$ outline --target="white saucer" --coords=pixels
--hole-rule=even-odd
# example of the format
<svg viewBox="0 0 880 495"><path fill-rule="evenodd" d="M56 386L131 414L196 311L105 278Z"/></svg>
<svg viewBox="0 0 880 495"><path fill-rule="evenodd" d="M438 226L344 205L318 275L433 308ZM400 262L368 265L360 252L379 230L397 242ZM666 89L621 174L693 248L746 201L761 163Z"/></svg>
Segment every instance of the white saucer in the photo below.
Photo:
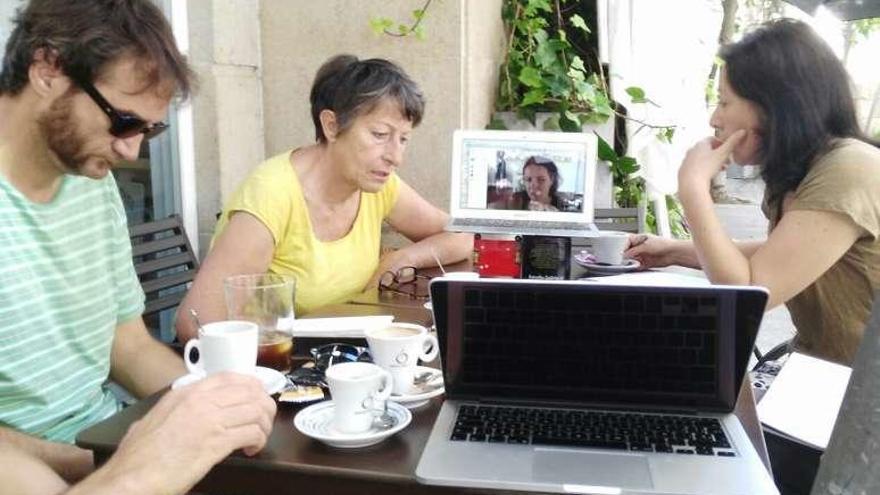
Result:
<svg viewBox="0 0 880 495"><path fill-rule="evenodd" d="M613 274L626 273L638 270L641 266L640 262L634 259L626 259L623 264L618 265L600 264L595 262L587 261L579 257L575 257L575 260L578 265L587 269L591 272L599 274Z"/></svg>
<svg viewBox="0 0 880 495"><path fill-rule="evenodd" d="M439 395L445 392L441 370L423 366L417 366L415 375L428 371L436 373L436 376L429 381L417 385L413 385L408 394L401 395L393 394L389 397L389 400L399 403L411 409L417 408L427 404L430 399Z"/></svg>
<svg viewBox="0 0 880 495"><path fill-rule="evenodd" d="M332 426L332 422L335 404L331 400L312 405L301 410L294 418L294 425L298 431L307 436L320 441L332 447L343 448L359 448L376 444L405 428L412 421L412 414L407 408L392 402L387 403L387 412L398 420L394 427L384 430L373 428L367 432L355 434L347 434L336 431Z"/></svg>
<svg viewBox="0 0 880 495"><path fill-rule="evenodd" d="M259 366L255 368L254 374L262 383L265 390L270 396L280 392L285 388L287 381L283 374L276 370L269 368ZM172 383L171 388L174 389L194 383L204 378L206 375L199 373L190 373L180 377Z"/></svg>

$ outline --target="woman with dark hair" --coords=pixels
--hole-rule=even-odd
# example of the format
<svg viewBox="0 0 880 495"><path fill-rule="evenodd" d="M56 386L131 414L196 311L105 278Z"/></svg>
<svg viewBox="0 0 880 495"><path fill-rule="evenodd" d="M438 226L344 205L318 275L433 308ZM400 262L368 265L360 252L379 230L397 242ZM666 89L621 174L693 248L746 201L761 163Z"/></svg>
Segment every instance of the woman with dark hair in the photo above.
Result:
<svg viewBox="0 0 880 495"><path fill-rule="evenodd" d="M274 156L254 170L231 198L217 224L212 248L178 313L185 316L194 307L205 321L224 319L223 280L230 275L268 272L296 278L296 309L298 314L329 304L342 303L376 284L382 274L404 268L456 262L469 255L472 243L470 235L443 232L449 216L428 202L396 175L414 127L421 122L425 104L421 90L400 67L384 59L359 60L352 55L339 55L328 60L318 71L311 90L311 112L317 142ZM415 243L380 257L381 225L385 222ZM176 323L182 341L197 334L188 317L180 317Z"/></svg>
<svg viewBox="0 0 880 495"><path fill-rule="evenodd" d="M876 291L880 282L880 150L858 127L849 80L844 68L830 48L803 22L781 19L767 24L719 52L724 64L721 72L719 105L710 119L716 135L698 143L687 153L679 172L679 196L691 227L693 241L678 241L649 236L633 236L627 255L650 267L678 264L703 269L712 283L765 286L770 292L768 309L786 302L797 330L794 348L838 363L851 364L862 335ZM771 225L767 240L756 242L733 242L725 233L714 210L710 194L710 179L729 162L760 164L766 185L763 209Z"/></svg>
<svg viewBox="0 0 880 495"><path fill-rule="evenodd" d="M560 183L558 168L554 162L548 158L541 156L532 156L525 161L522 172L522 180L526 190L516 193L515 201L521 209L544 211L560 211L564 209L560 198L557 193Z"/></svg>

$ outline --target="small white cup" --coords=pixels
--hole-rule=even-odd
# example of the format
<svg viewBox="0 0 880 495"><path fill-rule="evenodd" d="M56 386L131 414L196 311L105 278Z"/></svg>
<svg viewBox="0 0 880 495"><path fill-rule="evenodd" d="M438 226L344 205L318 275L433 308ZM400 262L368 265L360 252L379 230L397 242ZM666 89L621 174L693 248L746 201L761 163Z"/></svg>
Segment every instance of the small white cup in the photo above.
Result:
<svg viewBox="0 0 880 495"><path fill-rule="evenodd" d="M393 392L397 395L405 395L409 393L412 387L416 368L420 360L426 362L434 360L439 355L439 345L436 335L429 333L425 327L419 325L404 323L393 323L386 327L373 328L365 331L365 335L373 358L374 363L391 373L394 383Z"/></svg>
<svg viewBox="0 0 880 495"><path fill-rule="evenodd" d="M619 265L623 263L623 254L628 245L629 234L622 232L606 231L608 232L601 232L599 236L592 239L592 253L597 262L613 265Z"/></svg>
<svg viewBox="0 0 880 495"><path fill-rule="evenodd" d="M383 409L383 402L390 396L392 388L392 379L389 373L375 364L363 362L348 362L330 366L325 373L326 378L334 404L333 426L338 432L351 434L362 433L370 430L377 411Z"/></svg>
<svg viewBox="0 0 880 495"><path fill-rule="evenodd" d="M209 375L225 371L231 371L247 374L253 374L255 370L258 344L258 325L252 322L240 321L219 321L204 325L199 331L199 338L188 341L184 349L184 361L189 372ZM191 349L198 349L198 361L191 361Z"/></svg>

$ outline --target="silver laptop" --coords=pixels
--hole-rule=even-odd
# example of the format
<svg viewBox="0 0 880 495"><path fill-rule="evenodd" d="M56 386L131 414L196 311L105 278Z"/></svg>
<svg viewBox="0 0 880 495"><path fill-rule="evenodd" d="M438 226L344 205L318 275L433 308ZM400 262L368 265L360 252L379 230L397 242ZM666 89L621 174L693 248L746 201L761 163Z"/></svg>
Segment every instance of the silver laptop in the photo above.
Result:
<svg viewBox="0 0 880 495"><path fill-rule="evenodd" d="M595 135L579 133L508 131L459 131L454 134L451 180L450 222L446 230L490 234L521 234L563 236L591 236L596 230L593 221L593 193L597 160L597 141Z"/></svg>
<svg viewBox="0 0 880 495"><path fill-rule="evenodd" d="M434 280L431 284L433 310L441 347L446 397L415 473L420 482L437 485L562 493L607 494L778 494L777 489L733 411L767 299L766 290L752 287L639 287L580 282L487 279L473 280Z"/></svg>

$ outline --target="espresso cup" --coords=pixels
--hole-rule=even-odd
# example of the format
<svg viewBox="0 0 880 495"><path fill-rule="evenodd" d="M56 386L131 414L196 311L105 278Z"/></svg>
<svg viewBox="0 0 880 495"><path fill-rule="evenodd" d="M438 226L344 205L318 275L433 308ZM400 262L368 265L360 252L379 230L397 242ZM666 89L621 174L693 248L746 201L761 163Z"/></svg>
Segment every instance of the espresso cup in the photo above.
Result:
<svg viewBox="0 0 880 495"><path fill-rule="evenodd" d="M258 337L258 327L255 323L243 321L220 321L203 325L199 331L198 338L189 340L184 349L184 358L187 369L192 373L211 374L227 371L231 371L247 374L253 374L256 364ZM198 360L193 362L191 354L192 349L198 349Z"/></svg>
<svg viewBox="0 0 880 495"><path fill-rule="evenodd" d="M386 327L374 328L366 330L365 334L374 362L390 373L394 381L393 393L397 395L405 395L409 393L412 387L415 373L419 360L427 362L435 359L439 352L439 345L436 335L429 333L425 327L419 325L403 323L394 323Z"/></svg>
<svg viewBox="0 0 880 495"><path fill-rule="evenodd" d="M384 402L390 396L392 388L392 380L390 374L375 364L363 362L348 362L334 365L327 368L325 375L330 391L334 405L333 428L342 433L354 434L366 432L370 429L377 412L383 409Z"/></svg>
<svg viewBox="0 0 880 495"><path fill-rule="evenodd" d="M629 234L622 232L617 232L607 231L599 233L599 236L592 239L592 253L597 262L613 265L619 265L623 263L623 254L628 245Z"/></svg>

